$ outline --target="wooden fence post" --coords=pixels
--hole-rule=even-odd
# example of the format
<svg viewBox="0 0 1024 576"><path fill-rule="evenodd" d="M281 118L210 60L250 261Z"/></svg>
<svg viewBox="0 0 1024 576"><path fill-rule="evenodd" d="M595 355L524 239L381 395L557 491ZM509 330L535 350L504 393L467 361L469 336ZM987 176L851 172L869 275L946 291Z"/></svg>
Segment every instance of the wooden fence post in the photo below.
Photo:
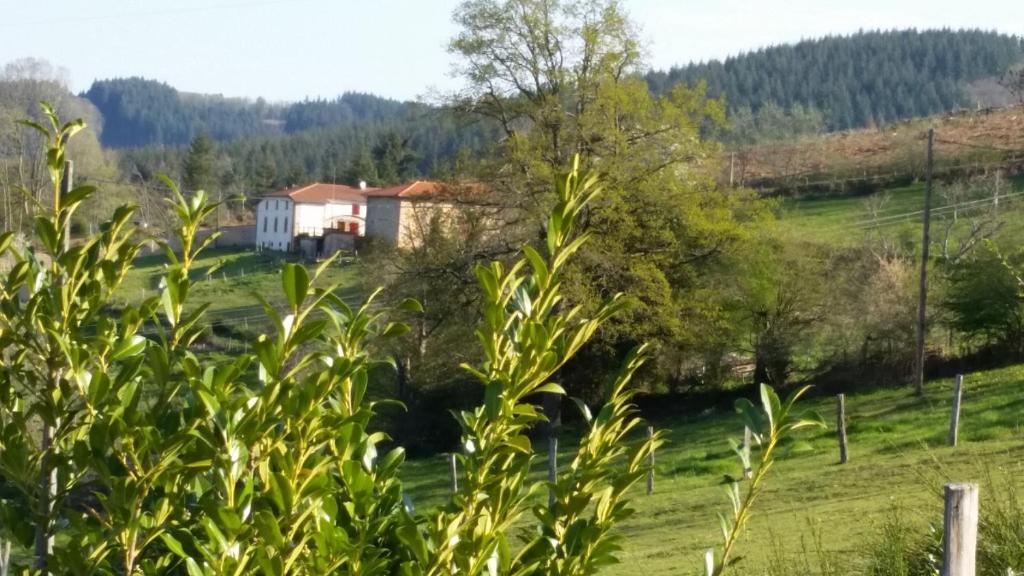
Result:
<svg viewBox="0 0 1024 576"><path fill-rule="evenodd" d="M457 457L455 453L450 453L449 456L450 465L451 481L451 489L453 496L458 492L458 478L457 461Z"/></svg>
<svg viewBox="0 0 1024 576"><path fill-rule="evenodd" d="M845 394L837 394L837 429L840 457L840 464L846 464L848 461L848 444L846 426L845 403Z"/></svg>
<svg viewBox="0 0 1024 576"><path fill-rule="evenodd" d="M653 494L654 486L654 477L655 455L654 447L652 447L649 457L649 469L647 473L647 495ZM654 434L654 426L647 426L647 437L649 441L653 440Z"/></svg>
<svg viewBox="0 0 1024 576"><path fill-rule="evenodd" d="M557 436L552 432L548 438L548 480L552 483L556 482L557 478L557 453L558 441ZM555 490L552 487L549 491L549 508L553 508L556 500Z"/></svg>
<svg viewBox="0 0 1024 576"><path fill-rule="evenodd" d="M11 547L11 542L1 537L0 538L0 576L8 576Z"/></svg>
<svg viewBox="0 0 1024 576"><path fill-rule="evenodd" d="M946 484L945 489L945 496L942 576L976 576L976 550L979 513L978 484Z"/></svg>
<svg viewBox="0 0 1024 576"><path fill-rule="evenodd" d="M949 432L949 444L955 447L958 443L958 432L962 394L963 374L958 374L955 381Z"/></svg>
<svg viewBox="0 0 1024 576"><path fill-rule="evenodd" d="M744 455L743 479L750 479L752 475L751 459L752 432L750 428L745 426L744 429L744 433L742 450Z"/></svg>

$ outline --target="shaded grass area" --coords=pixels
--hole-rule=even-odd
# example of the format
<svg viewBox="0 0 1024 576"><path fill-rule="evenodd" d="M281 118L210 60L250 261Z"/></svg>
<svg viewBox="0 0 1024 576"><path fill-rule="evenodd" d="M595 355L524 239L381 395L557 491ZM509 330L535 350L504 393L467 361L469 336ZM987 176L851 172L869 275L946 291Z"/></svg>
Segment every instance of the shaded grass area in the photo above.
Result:
<svg viewBox="0 0 1024 576"><path fill-rule="evenodd" d="M801 567L814 538L819 539L822 552L842 574L863 574L866 551L893 508L899 508L910 523L923 526L942 518L941 484L945 481L978 481L994 471L1021 487L1024 409L1024 366L968 375L966 379L959 448L946 447L952 381L929 381L924 398L914 397L909 389L889 389L847 396L850 463L840 467L834 429L834 398L808 398L804 407L817 411L830 423L829 429L804 434L787 446L773 473L747 533L739 545L736 574L763 574L769 565L790 558ZM722 481L725 475L739 475L740 469L727 438L739 439L743 431L737 415L727 412L654 422L657 427L668 430L669 444L657 454L655 495L647 497L641 485L635 488L636 515L618 530L623 537L620 565L601 573L617 575L640 574L647 576L700 573L703 550L719 543L718 513L728 509ZM404 474L408 491L420 512L447 501L450 475L441 456L407 463ZM544 447L538 445L534 472L537 483L544 479ZM570 462L573 446L564 446L558 457L562 465ZM579 432L565 431L561 443L570 445ZM982 509L992 495L982 492Z"/></svg>

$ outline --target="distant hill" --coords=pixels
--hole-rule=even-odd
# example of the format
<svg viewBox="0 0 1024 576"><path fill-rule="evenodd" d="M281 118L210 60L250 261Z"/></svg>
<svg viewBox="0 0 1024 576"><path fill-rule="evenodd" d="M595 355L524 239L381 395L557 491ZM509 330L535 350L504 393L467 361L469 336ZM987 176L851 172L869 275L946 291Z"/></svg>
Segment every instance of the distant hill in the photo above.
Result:
<svg viewBox="0 0 1024 576"><path fill-rule="evenodd" d="M651 71L646 78L653 92L664 92L677 83L693 84L706 80L711 96L725 96L731 113L756 112L771 103L787 110L809 107L822 113L826 129L835 130L863 127L950 111L979 104L970 91L972 83L987 81L999 76L1023 58L1021 38L997 33L977 30L903 31L863 32L843 37L830 37L761 49L725 59L673 68L667 71Z"/></svg>
<svg viewBox="0 0 1024 576"><path fill-rule="evenodd" d="M198 133L205 133L217 141L226 142L248 137L298 133L307 130L329 128L356 122L375 122L399 119L407 114L408 104L368 94L346 93L332 100L317 99L288 104L269 104L262 99L252 100L213 95L185 93L159 81L135 77L95 81L81 96L93 103L104 117L103 145L119 148L153 145L176 146L187 145Z"/></svg>

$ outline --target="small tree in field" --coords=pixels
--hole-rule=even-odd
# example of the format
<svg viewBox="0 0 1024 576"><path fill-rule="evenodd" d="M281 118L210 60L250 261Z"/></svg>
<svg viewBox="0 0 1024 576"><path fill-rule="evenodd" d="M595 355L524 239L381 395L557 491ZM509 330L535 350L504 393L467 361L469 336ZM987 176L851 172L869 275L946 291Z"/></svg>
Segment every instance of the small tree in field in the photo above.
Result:
<svg viewBox="0 0 1024 576"><path fill-rule="evenodd" d="M977 339L987 344L998 343L1019 352L1024 344L1024 289L1018 271L991 241L985 241L980 248L968 258L951 267L948 292L945 306L950 314L950 325L970 338Z"/></svg>
<svg viewBox="0 0 1024 576"><path fill-rule="evenodd" d="M628 384L645 357L642 348L630 355L596 415L581 404L588 426L573 462L550 484L529 482L533 452L527 431L545 418L529 400L539 393L564 393L553 378L620 306L614 298L588 317L559 294L564 266L588 237L577 233L576 219L598 192L595 179L572 170L557 183L557 198L540 248L525 247L521 258L508 268L496 263L475 270L483 294L484 320L477 332L485 360L464 368L484 386L484 405L457 415L462 434L460 489L447 507L418 516L407 508L399 474L405 453L373 428L377 403L367 397L375 343L408 330L371 308L372 296L360 308L350 308L321 277L329 261L312 272L292 263L281 269L283 308L263 301L272 329L251 343L252 352L221 360L195 352L205 308L188 306L195 259L216 237L195 240L201 225L216 209L201 191L185 198L170 181L180 252L165 246L167 264L159 295L115 313L110 304L138 252L129 206L118 210L97 235L71 245L65 227L75 210L96 191L88 186L60 194L66 142L83 124L60 124L52 110L45 108L52 126L30 125L46 137L54 199L36 220L36 251L12 247L11 234L0 235L0 256L10 255L16 264L0 281L0 538L12 538L30 553L37 574L323 575L590 574L616 559L613 527L628 515L628 490L644 475L647 457L662 438L628 441L638 424ZM766 403L767 455L786 426L776 403ZM548 488L555 494L551 505L536 505L534 496ZM520 546L513 537L522 524L532 524ZM405 300L398 307L415 312L420 304Z"/></svg>

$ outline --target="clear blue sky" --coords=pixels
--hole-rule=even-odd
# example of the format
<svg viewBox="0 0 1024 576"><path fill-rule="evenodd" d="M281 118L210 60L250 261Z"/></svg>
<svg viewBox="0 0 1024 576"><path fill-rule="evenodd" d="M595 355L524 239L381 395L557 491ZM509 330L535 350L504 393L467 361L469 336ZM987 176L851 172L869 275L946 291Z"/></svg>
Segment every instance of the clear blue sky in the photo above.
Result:
<svg viewBox="0 0 1024 576"><path fill-rule="evenodd" d="M456 30L449 18L457 0L175 0L0 0L0 63L30 55L69 69L73 90L83 90L96 78L137 75L165 81L182 90L264 98L275 101L334 96L351 89L404 99L426 94L432 88L447 90L459 85L450 75L452 60L445 47ZM754 48L829 34L876 28L977 27L1024 35L1024 2L1017 0L624 0L623 5L640 26L647 45L649 66L660 68L696 60L719 58Z"/></svg>

